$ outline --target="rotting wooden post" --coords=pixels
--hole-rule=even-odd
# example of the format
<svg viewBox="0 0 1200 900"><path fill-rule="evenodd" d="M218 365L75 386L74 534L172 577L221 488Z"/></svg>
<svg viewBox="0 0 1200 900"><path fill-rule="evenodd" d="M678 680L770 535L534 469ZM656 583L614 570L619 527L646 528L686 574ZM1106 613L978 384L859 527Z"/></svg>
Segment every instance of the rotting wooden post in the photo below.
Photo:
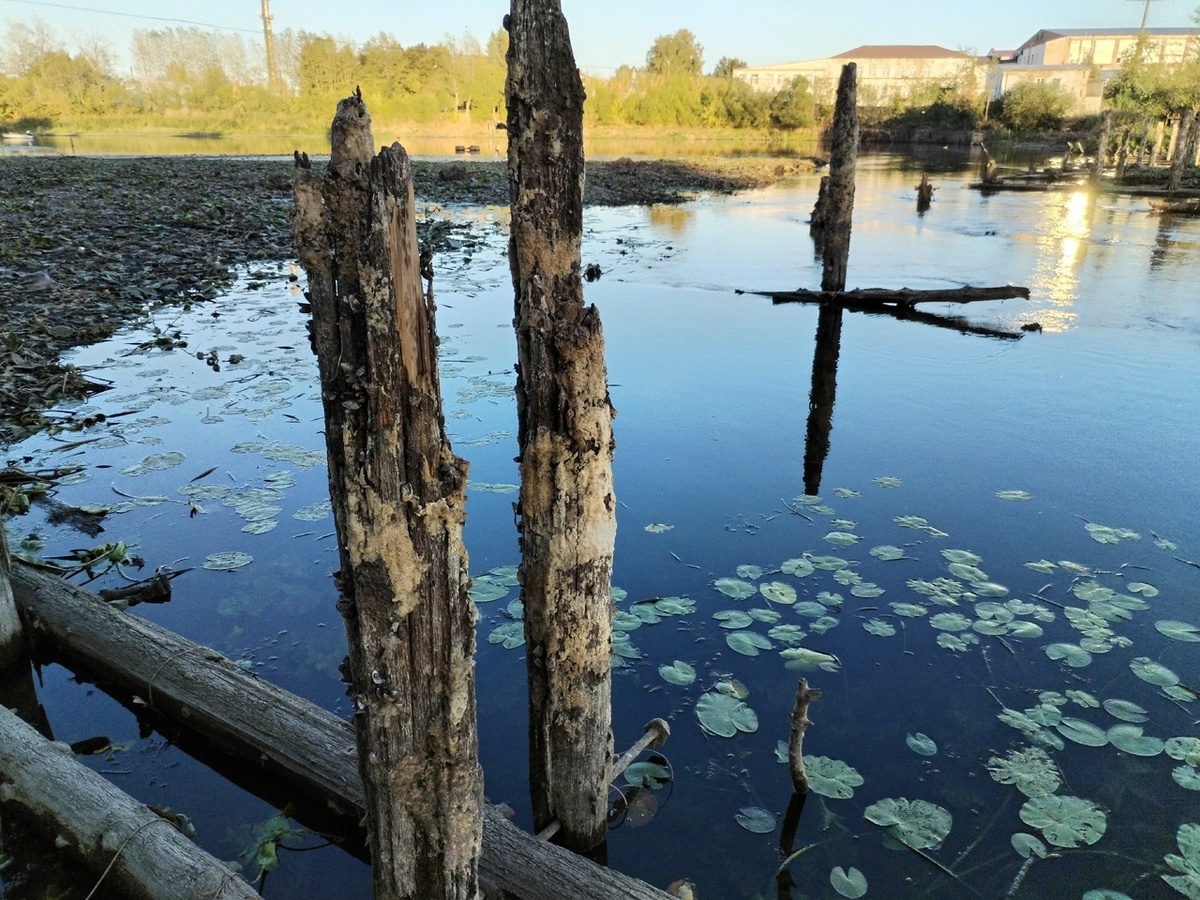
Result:
<svg viewBox="0 0 1200 900"><path fill-rule="evenodd" d="M917 210L920 214L926 211L930 208L935 188L930 184L927 173L922 173L921 179L920 183L916 186L917 194Z"/></svg>
<svg viewBox="0 0 1200 900"><path fill-rule="evenodd" d="M1115 181L1119 184L1124 180L1128 158L1128 154L1130 134L1130 129L1127 127L1122 129L1119 139L1119 143L1116 160Z"/></svg>
<svg viewBox="0 0 1200 900"><path fill-rule="evenodd" d="M825 231L828 223L828 197L829 175L821 176L819 183L817 198L814 205L810 220L810 235L813 239L817 256L821 256L823 252Z"/></svg>
<svg viewBox="0 0 1200 900"><path fill-rule="evenodd" d="M984 184L993 184L997 179L997 164L985 145L981 141L980 146L982 157L980 167L980 181ZM1064 158L1064 171L1066 170L1067 160L1069 156L1070 145L1068 143L1068 151Z"/></svg>
<svg viewBox="0 0 1200 900"><path fill-rule="evenodd" d="M810 704L821 697L821 690L808 687L807 679L801 678L798 683L796 696L791 720L788 749L789 757L789 769L794 790L798 794L802 795L808 792L808 782L803 760L802 747L803 738L807 729L812 723L808 716L808 711Z"/></svg>
<svg viewBox="0 0 1200 900"><path fill-rule="evenodd" d="M856 63L847 63L843 67L837 91L831 137L828 192L826 210L827 223L823 253L822 291L842 291L845 287L850 244L855 186L855 176L859 131L859 125L856 106Z"/></svg>
<svg viewBox="0 0 1200 900"><path fill-rule="evenodd" d="M10 558L3 518L0 516L0 670L24 657L24 645L19 615L13 597L10 579Z"/></svg>
<svg viewBox="0 0 1200 900"><path fill-rule="evenodd" d="M1142 137L1138 145L1137 152L1135 158L1135 165L1140 167L1147 162L1152 165L1153 161L1152 157L1148 153L1153 125L1153 121L1147 120L1145 123Z"/></svg>
<svg viewBox="0 0 1200 900"><path fill-rule="evenodd" d="M582 853L599 846L606 836L607 780L612 760L611 705L611 575L616 526L612 473L614 411L608 393L602 326L595 306L584 306L581 274L582 198L584 171L582 128L584 93L559 0L513 0L506 22L510 36L506 85L509 183L511 196L510 264L514 287L518 365L516 385L521 484L518 506L530 714L530 783L535 830L559 821L558 843Z"/></svg>
<svg viewBox="0 0 1200 900"><path fill-rule="evenodd" d="M1196 110L1187 110L1178 126L1179 140L1177 150L1171 158L1171 167L1167 187L1167 191L1176 191L1180 189L1185 166L1191 161L1196 129Z"/></svg>
<svg viewBox="0 0 1200 900"><path fill-rule="evenodd" d="M330 488L340 546L339 603L347 630L359 763L364 784L376 898L467 899L477 898L482 821L482 775L478 760L473 663L476 613L468 594L467 556L462 542L467 465L454 455L445 434L438 374L433 300L422 293L410 161L398 142L373 156L370 117L359 93L340 102L332 126L332 155L323 180L298 153L293 221L298 255L307 272L325 415Z"/></svg>
<svg viewBox="0 0 1200 900"><path fill-rule="evenodd" d="M1152 150L1150 154L1148 165L1152 167L1156 165L1161 153L1165 132L1165 121L1161 119L1157 121L1155 128L1155 138Z"/></svg>
<svg viewBox="0 0 1200 900"><path fill-rule="evenodd" d="M1168 164L1173 164L1176 157L1181 129L1181 122L1179 116L1172 116L1170 122L1170 130L1168 144L1165 155L1165 159Z"/></svg>

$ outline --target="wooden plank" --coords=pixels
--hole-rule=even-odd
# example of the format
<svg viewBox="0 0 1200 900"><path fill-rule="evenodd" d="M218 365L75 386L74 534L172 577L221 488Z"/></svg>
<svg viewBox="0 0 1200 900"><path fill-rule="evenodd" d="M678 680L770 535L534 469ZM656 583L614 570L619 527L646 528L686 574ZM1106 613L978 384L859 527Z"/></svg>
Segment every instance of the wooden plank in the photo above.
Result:
<svg viewBox="0 0 1200 900"><path fill-rule="evenodd" d="M811 290L801 289L785 292L753 292L771 297L775 303L799 302L830 302L852 306L898 306L911 308L918 303L938 302L945 303L959 303L1018 298L1028 299L1031 293L1027 287L1008 285L992 287L974 287L966 285L956 288L919 290L904 288L897 289L863 288L846 291Z"/></svg>
<svg viewBox="0 0 1200 900"><path fill-rule="evenodd" d="M139 900L193 900L207 898L257 900L260 895L227 864L216 859L179 831L176 825L114 786L107 779L78 763L67 744L48 741L7 709L0 707L0 771L4 779L0 797L6 807L15 807L61 841L107 886Z"/></svg>
<svg viewBox="0 0 1200 900"><path fill-rule="evenodd" d="M137 616L112 609L92 593L16 561L12 575L14 596L31 633L50 640L71 666L89 675L100 675L145 700L149 706L235 754L260 764L266 774L285 780L358 822L365 808L353 729L338 717L243 670L212 649L202 647ZM524 900L559 900L564 897L622 900L666 900L670 895L645 883L600 866L516 828L499 810L485 803L483 817L483 850L478 869L489 900L510 896Z"/></svg>

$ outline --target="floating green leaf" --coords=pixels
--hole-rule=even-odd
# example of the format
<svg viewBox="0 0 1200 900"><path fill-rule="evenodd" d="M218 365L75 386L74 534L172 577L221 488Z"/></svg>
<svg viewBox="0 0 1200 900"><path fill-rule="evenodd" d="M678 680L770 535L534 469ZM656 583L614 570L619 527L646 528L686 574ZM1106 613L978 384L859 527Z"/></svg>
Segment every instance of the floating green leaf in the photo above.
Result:
<svg viewBox="0 0 1200 900"><path fill-rule="evenodd" d="M909 748L919 755L928 756L933 756L937 754L938 750L936 743L925 734L919 732L915 733L908 733L906 736L906 743Z"/></svg>
<svg viewBox="0 0 1200 900"><path fill-rule="evenodd" d="M892 603L891 607L896 614L901 616L913 618L924 616L928 610L923 606L915 604L905 603Z"/></svg>
<svg viewBox="0 0 1200 900"><path fill-rule="evenodd" d="M912 801L902 798L888 798L868 806L864 813L865 818L875 824L888 828L895 838L914 849L920 850L937 846L948 834L953 826L950 812L930 802L920 800Z"/></svg>
<svg viewBox="0 0 1200 900"><path fill-rule="evenodd" d="M739 610L722 610L713 614L712 618L720 622L722 628L731 629L740 629L749 626L753 621L750 615L746 612Z"/></svg>
<svg viewBox="0 0 1200 900"><path fill-rule="evenodd" d="M795 603L797 595L795 588L784 582L775 581L762 583L759 587L759 592L769 601L783 605L789 605Z"/></svg>
<svg viewBox="0 0 1200 900"><path fill-rule="evenodd" d="M726 642L729 647L739 654L752 657L760 655L760 650L773 650L774 646L770 640L764 636L754 632L744 631L735 631L726 634Z"/></svg>
<svg viewBox="0 0 1200 900"><path fill-rule="evenodd" d="M830 542L838 545L847 546L857 544L862 538L858 535L850 532L840 531L831 531L825 535L824 539Z"/></svg>
<svg viewBox="0 0 1200 900"><path fill-rule="evenodd" d="M1002 784L1012 784L1028 797L1037 797L1052 794L1057 790L1061 782L1057 766L1047 753L1039 747L1030 747L1020 750L1012 750L1003 758L994 756L990 758L987 767L992 778Z"/></svg>
<svg viewBox="0 0 1200 900"><path fill-rule="evenodd" d="M211 554L205 560L202 568L220 571L231 571L253 563L253 556L236 550Z"/></svg>
<svg viewBox="0 0 1200 900"><path fill-rule="evenodd" d="M855 788L864 784L864 779L855 769L842 761L822 756L812 756L806 755L804 760L810 791L823 796L836 799L848 799L853 796Z"/></svg>
<svg viewBox="0 0 1200 900"><path fill-rule="evenodd" d="M861 871L851 866L848 871L839 866L832 869L830 875L830 882L835 891L842 896L854 900L862 897L866 894L868 887L867 880Z"/></svg>
<svg viewBox="0 0 1200 900"><path fill-rule="evenodd" d="M978 566L982 561L982 557L970 551L959 549L948 549L940 550L942 556L949 563L970 566Z"/></svg>
<svg viewBox="0 0 1200 900"><path fill-rule="evenodd" d="M525 641L524 624L520 621L502 623L489 634L488 641L492 644L500 644L506 649L513 649L523 645Z"/></svg>
<svg viewBox="0 0 1200 900"><path fill-rule="evenodd" d="M1078 797L1054 795L1030 798L1020 809L1020 818L1027 824L1040 829L1048 842L1055 846L1068 848L1096 843L1105 832L1107 822L1105 813L1096 803Z"/></svg>
<svg viewBox="0 0 1200 900"><path fill-rule="evenodd" d="M778 611L771 608L752 608L747 611L753 620L769 624L773 624L777 622L781 619L781 615Z"/></svg>
<svg viewBox="0 0 1200 900"><path fill-rule="evenodd" d="M734 818L740 826L749 831L759 834L765 834L773 832L776 826L775 816L769 811L760 807L743 807Z"/></svg>
<svg viewBox="0 0 1200 900"><path fill-rule="evenodd" d="M863 628L873 635L882 636L892 636L896 634L896 630L894 626L884 621L877 618L873 618L863 624Z"/></svg>
<svg viewBox="0 0 1200 900"><path fill-rule="evenodd" d="M1048 851L1043 842L1034 836L1020 831L1012 835L1010 841L1017 853L1023 858L1028 859L1031 855L1043 859L1047 856Z"/></svg>
<svg viewBox="0 0 1200 900"><path fill-rule="evenodd" d="M1078 668L1087 666L1092 660L1092 655L1078 645L1066 643L1052 643L1044 648L1046 655L1052 660L1063 660L1069 667Z"/></svg>
<svg viewBox="0 0 1200 900"><path fill-rule="evenodd" d="M1038 561L1025 563L1026 567L1044 574L1052 574L1057 567L1053 562L1043 559Z"/></svg>
<svg viewBox="0 0 1200 900"><path fill-rule="evenodd" d="M1138 594L1147 598L1152 598L1159 595L1159 589L1151 584L1143 582L1132 582L1127 585L1127 589L1132 593Z"/></svg>
<svg viewBox="0 0 1200 900"><path fill-rule="evenodd" d="M1138 678L1155 685L1166 687L1178 684L1180 680L1178 675L1168 668L1146 657L1137 657L1130 661L1130 669Z"/></svg>
<svg viewBox="0 0 1200 900"><path fill-rule="evenodd" d="M813 565L807 558L795 558L784 561L781 565L781 571L785 574L793 575L796 577L805 577L812 574L816 569Z"/></svg>
<svg viewBox="0 0 1200 900"><path fill-rule="evenodd" d="M1168 638L1183 642L1200 642L1200 628L1186 622L1171 620L1160 620L1155 623L1155 629Z"/></svg>
<svg viewBox="0 0 1200 900"><path fill-rule="evenodd" d="M1082 900L1133 900L1130 896L1122 892L1110 889L1093 889L1084 893Z"/></svg>
<svg viewBox="0 0 1200 900"><path fill-rule="evenodd" d="M1180 736L1167 739L1164 749L1167 755L1174 760L1182 761L1191 766L1200 767L1200 738Z"/></svg>
<svg viewBox="0 0 1200 900"><path fill-rule="evenodd" d="M952 574L964 581L971 582L984 582L988 578L987 574L975 566L962 563L950 563L948 567Z"/></svg>
<svg viewBox="0 0 1200 900"><path fill-rule="evenodd" d="M1182 765L1172 769L1172 776L1176 783L1187 790L1200 791L1200 769L1187 765Z"/></svg>
<svg viewBox="0 0 1200 900"><path fill-rule="evenodd" d="M659 523L652 523L644 527L644 530L654 534L663 533L673 529L674 525Z"/></svg>
<svg viewBox="0 0 1200 900"><path fill-rule="evenodd" d="M854 499L862 496L860 491L859 491L843 487L839 487L835 489L835 493L840 497L844 499Z"/></svg>
<svg viewBox="0 0 1200 900"><path fill-rule="evenodd" d="M1180 826L1177 832L1177 841L1182 856L1167 854L1164 861L1180 875L1162 875L1163 880L1178 892L1194 900L1200 900L1200 825L1193 823L1187 823Z"/></svg>
<svg viewBox="0 0 1200 900"><path fill-rule="evenodd" d="M695 713L703 729L710 734L725 737L732 737L739 731L751 733L758 729L758 721L755 712L741 700L728 694L717 692L705 692L696 702Z"/></svg>
<svg viewBox="0 0 1200 900"><path fill-rule="evenodd" d="M623 774L626 784L643 786L655 790L671 781L671 773L668 768L658 763L649 761L639 761L629 765Z"/></svg>
<svg viewBox="0 0 1200 900"><path fill-rule="evenodd" d="M850 564L849 561L839 557L825 555L827 556L806 556L809 562L814 568L826 571L835 571L846 568Z"/></svg>
<svg viewBox="0 0 1200 900"><path fill-rule="evenodd" d="M1140 534L1127 529L1105 526L1092 523L1086 523L1085 528L1094 540L1103 544L1117 544L1121 539L1140 540Z"/></svg>
<svg viewBox="0 0 1200 900"><path fill-rule="evenodd" d="M794 604L792 608L797 615L809 618L819 618L827 613L828 609L825 605L816 601L801 601Z"/></svg>
<svg viewBox="0 0 1200 900"><path fill-rule="evenodd" d="M757 589L753 584L733 578L726 577L715 580L714 586L718 591L734 599L745 599L757 593Z"/></svg>
<svg viewBox="0 0 1200 900"><path fill-rule="evenodd" d="M1056 730L1066 738L1076 743L1086 746L1098 747L1108 744L1107 733L1091 723L1084 720L1072 717L1064 717L1061 721L1055 725Z"/></svg>
<svg viewBox="0 0 1200 900"><path fill-rule="evenodd" d="M654 609L660 614L666 616L673 616L690 615L696 611L695 601L687 597L678 596L659 598L653 602Z"/></svg>
<svg viewBox="0 0 1200 900"><path fill-rule="evenodd" d="M1012 501L1027 501L1032 499L1032 495L1025 491L1021 490L1002 490L996 492L995 496L1000 499Z"/></svg>
<svg viewBox="0 0 1200 900"><path fill-rule="evenodd" d="M1139 725L1124 723L1109 727L1106 738L1110 744L1120 750L1129 754L1144 757L1151 757L1159 755L1164 749L1164 741L1158 738L1144 735L1143 730Z"/></svg>
<svg viewBox="0 0 1200 900"><path fill-rule="evenodd" d="M668 682L680 686L686 686L692 684L696 678L696 671L694 667L687 663L676 659L671 665L661 665L658 670L661 677Z"/></svg>
<svg viewBox="0 0 1200 900"><path fill-rule="evenodd" d="M825 671L836 672L840 665L836 656L807 648L800 647L798 648L788 648L781 651L779 655L787 661L787 668L808 671L818 668Z"/></svg>
<svg viewBox="0 0 1200 900"><path fill-rule="evenodd" d="M881 545L873 548L869 551L870 555L882 561L892 561L904 558L904 552L902 548L891 545Z"/></svg>
<svg viewBox="0 0 1200 900"><path fill-rule="evenodd" d="M891 488L895 488L901 486L903 482L901 478L894 476L880 476L872 479L872 482L880 487Z"/></svg>
<svg viewBox="0 0 1200 900"><path fill-rule="evenodd" d="M769 637L782 643L792 646L799 644L805 636L804 630L799 626L792 624L781 624L770 629L768 633Z"/></svg>
<svg viewBox="0 0 1200 900"><path fill-rule="evenodd" d="M929 620L932 627L944 631L958 632L971 628L972 622L965 616L960 613L953 612L935 614Z"/></svg>
<svg viewBox="0 0 1200 900"><path fill-rule="evenodd" d="M1125 722L1140 723L1147 721L1147 710L1132 701L1120 699L1106 699L1103 704L1103 708L1111 715Z"/></svg>
<svg viewBox="0 0 1200 900"><path fill-rule="evenodd" d="M1099 708L1100 704L1097 698L1087 692L1079 690L1066 690L1066 698L1077 705L1086 708Z"/></svg>
<svg viewBox="0 0 1200 900"><path fill-rule="evenodd" d="M862 582L853 585L850 589L850 593L854 596L866 599L870 599L880 596L884 593L884 589L873 583L869 582Z"/></svg>
<svg viewBox="0 0 1200 900"><path fill-rule="evenodd" d="M479 603L491 602L504 597L509 593L509 586L497 584L494 580L485 575L473 579L471 588L468 590L468 594L474 602Z"/></svg>
<svg viewBox="0 0 1200 900"><path fill-rule="evenodd" d="M763 571L759 566L747 564L737 566L736 573L738 577L747 579L756 580L762 576Z"/></svg>

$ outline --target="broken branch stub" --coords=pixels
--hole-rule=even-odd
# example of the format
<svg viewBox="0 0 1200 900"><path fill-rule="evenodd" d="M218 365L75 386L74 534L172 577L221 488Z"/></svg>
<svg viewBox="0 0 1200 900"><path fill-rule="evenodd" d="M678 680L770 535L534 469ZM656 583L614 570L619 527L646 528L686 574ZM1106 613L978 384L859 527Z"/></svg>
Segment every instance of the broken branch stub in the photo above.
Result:
<svg viewBox="0 0 1200 900"><path fill-rule="evenodd" d="M797 691L791 719L789 739L789 768L794 790L799 795L806 794L809 788L802 752L802 744L805 732L812 723L808 716L808 711L810 704L821 697L821 690L810 688L805 678L801 678L798 683Z"/></svg>

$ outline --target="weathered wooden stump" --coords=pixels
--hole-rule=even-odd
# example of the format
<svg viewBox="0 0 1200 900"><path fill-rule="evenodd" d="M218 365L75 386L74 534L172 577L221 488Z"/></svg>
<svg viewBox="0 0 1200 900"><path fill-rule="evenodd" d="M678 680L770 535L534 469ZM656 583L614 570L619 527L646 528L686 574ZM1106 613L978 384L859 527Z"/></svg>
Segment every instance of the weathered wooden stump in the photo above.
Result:
<svg viewBox="0 0 1200 900"><path fill-rule="evenodd" d="M332 126L332 156L323 179L297 154L294 225L298 255L307 273L325 416L330 489L340 547L339 600L347 631L360 765L364 782L376 897L471 900L478 895L477 865L481 839L482 775L478 760L474 683L475 607L468 595L467 555L462 543L467 465L453 453L445 434L436 355L435 306L422 290L410 161L398 142L373 156L370 117L359 93L340 102Z"/></svg>
<svg viewBox="0 0 1200 900"><path fill-rule="evenodd" d="M857 112L856 63L847 63L843 67L838 86L832 127L823 254L822 291L842 291L845 287L851 235L859 128Z"/></svg>

